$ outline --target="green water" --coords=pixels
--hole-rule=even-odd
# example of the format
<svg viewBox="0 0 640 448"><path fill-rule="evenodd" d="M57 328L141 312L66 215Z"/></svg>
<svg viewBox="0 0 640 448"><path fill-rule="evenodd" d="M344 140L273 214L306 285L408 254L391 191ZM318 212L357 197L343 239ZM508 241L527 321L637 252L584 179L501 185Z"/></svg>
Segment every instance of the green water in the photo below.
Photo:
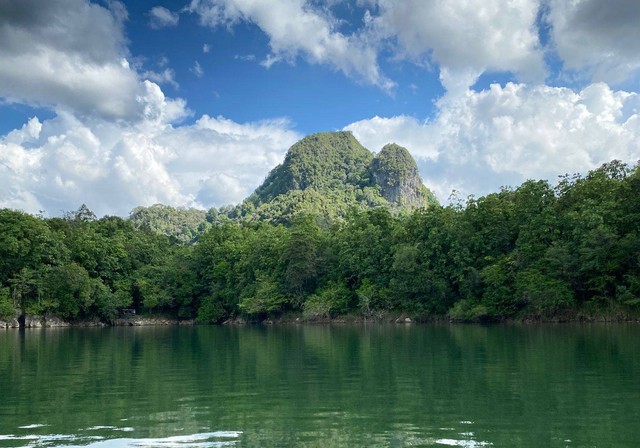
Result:
<svg viewBox="0 0 640 448"><path fill-rule="evenodd" d="M640 324L602 325L476 326L387 326L173 327L82 329L10 330L0 332L0 447L29 446L152 447L357 446L636 446L640 441Z"/></svg>

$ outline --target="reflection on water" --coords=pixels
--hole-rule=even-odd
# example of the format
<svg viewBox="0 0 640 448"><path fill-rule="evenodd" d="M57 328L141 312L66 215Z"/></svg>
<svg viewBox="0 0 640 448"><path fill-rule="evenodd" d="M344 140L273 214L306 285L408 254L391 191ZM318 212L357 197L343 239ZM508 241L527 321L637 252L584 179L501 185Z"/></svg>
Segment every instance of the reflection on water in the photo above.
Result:
<svg viewBox="0 0 640 448"><path fill-rule="evenodd" d="M190 448L207 448L235 446L238 438L242 433L235 431L221 431L184 435L179 435L160 438L129 438L109 437L109 434L99 435L83 435L82 431L110 430L114 431L127 432L133 431L132 428L108 426L94 426L89 428L79 430L79 434L50 434L0 435L0 442L16 442L16 444L1 443L1 446L53 447L90 447L94 448L125 447L162 447L169 448L173 447ZM33 428L43 425L27 425Z"/></svg>
<svg viewBox="0 0 640 448"><path fill-rule="evenodd" d="M0 435L0 441L6 442L11 441L19 443L15 445L7 445L3 443L1 446L54 447L125 448L151 448L155 447L164 448L210 448L236 446L242 433L237 431L218 431L213 432L185 435L179 435L160 438L110 438L106 435L102 436L86 436L78 434L71 435L53 434L36 435L32 434L24 435ZM464 440L448 439L422 439L415 437L408 437L400 435L392 439L392 446L424 446L441 445L473 448L492 445L486 442L478 442L471 439L472 433L462 434L467 436ZM110 430L126 432L133 431L129 428L121 428L110 426L95 426L80 431ZM27 425L32 429L43 425ZM24 446L21 442L27 442Z"/></svg>
<svg viewBox="0 0 640 448"><path fill-rule="evenodd" d="M435 326L344 326L240 327L53 329L0 332L0 447L130 447L303 446L308 447L445 446L633 446L640 438L637 423L640 419L640 329L639 325Z"/></svg>

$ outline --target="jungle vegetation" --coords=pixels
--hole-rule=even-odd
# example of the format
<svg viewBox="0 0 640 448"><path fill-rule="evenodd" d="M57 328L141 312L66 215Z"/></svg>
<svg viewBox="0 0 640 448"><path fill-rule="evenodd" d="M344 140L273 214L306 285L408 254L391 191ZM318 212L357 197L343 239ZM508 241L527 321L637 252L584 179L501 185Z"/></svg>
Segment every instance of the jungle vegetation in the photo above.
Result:
<svg viewBox="0 0 640 448"><path fill-rule="evenodd" d="M338 136L345 152L328 162L312 158L312 166L295 158L314 149L309 145L291 152L255 193L239 206L204 212L161 206L134 209L129 219L109 216L98 219L85 205L61 217L45 218L7 209L0 210L0 320L15 317L16 313L57 316L70 321L97 319L110 322L128 308L139 314L160 314L215 323L237 317L261 319L292 315L319 320L347 314L374 319L389 313L404 314L419 319L448 318L461 321L560 320L587 318L637 318L640 314L640 169L614 160L585 175L563 175L556 184L534 180L478 198L471 197L446 206L438 205L426 190L414 194L421 205L403 208L401 202L392 205L371 170L380 162L346 133ZM393 161L384 161L385 172L408 172Z"/></svg>

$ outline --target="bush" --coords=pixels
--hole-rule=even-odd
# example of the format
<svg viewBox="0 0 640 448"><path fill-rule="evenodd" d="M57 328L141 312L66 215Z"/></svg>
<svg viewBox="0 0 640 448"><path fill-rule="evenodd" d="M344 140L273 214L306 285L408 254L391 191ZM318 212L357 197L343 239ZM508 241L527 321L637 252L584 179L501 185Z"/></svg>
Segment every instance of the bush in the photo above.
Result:
<svg viewBox="0 0 640 448"><path fill-rule="evenodd" d="M489 319L488 311L485 305L476 302L471 300L466 299L456 302L454 305L448 312L449 318L456 321L469 322L481 322Z"/></svg>
<svg viewBox="0 0 640 448"><path fill-rule="evenodd" d="M198 311L197 317L197 321L204 323L217 323L223 320L227 315L226 311L220 302L211 297L204 299Z"/></svg>
<svg viewBox="0 0 640 448"><path fill-rule="evenodd" d="M303 316L306 318L325 318L344 313L348 311L348 306L350 298L350 292L343 284L332 282L311 296L303 305Z"/></svg>
<svg viewBox="0 0 640 448"><path fill-rule="evenodd" d="M547 276L535 269L527 269L517 274L515 284L516 294L522 301L527 303L527 312L533 312L536 317L547 317L555 315L564 310L570 307L573 302L573 297L570 289L568 285L561 281Z"/></svg>
<svg viewBox="0 0 640 448"><path fill-rule="evenodd" d="M10 298L9 288L0 288L0 320L8 321L16 317L16 310Z"/></svg>

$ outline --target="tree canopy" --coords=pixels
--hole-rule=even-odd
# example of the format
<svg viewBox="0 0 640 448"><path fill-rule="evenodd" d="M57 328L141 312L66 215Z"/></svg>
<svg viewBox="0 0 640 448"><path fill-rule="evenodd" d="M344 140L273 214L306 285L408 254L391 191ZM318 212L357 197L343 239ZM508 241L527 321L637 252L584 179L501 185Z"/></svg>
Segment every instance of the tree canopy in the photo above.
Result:
<svg viewBox="0 0 640 448"><path fill-rule="evenodd" d="M387 208L349 209L339 221L326 220L321 198L292 214L286 225L268 219L237 222L207 214L208 225L191 245L183 239L156 233L155 229L116 217L96 218L85 206L60 218L46 219L7 209L0 210L0 318L11 318L16 312L55 315L72 321L93 318L110 321L125 309L133 308L138 313L160 313L212 323L239 316L260 319L292 313L311 319L350 314L371 318L390 312L427 319L442 317L467 321L496 321L514 319L638 318L640 311L640 169L613 161L583 176L563 176L555 187L544 181L532 181L459 204L424 208L397 215ZM164 213L166 209L154 205L152 213Z"/></svg>

